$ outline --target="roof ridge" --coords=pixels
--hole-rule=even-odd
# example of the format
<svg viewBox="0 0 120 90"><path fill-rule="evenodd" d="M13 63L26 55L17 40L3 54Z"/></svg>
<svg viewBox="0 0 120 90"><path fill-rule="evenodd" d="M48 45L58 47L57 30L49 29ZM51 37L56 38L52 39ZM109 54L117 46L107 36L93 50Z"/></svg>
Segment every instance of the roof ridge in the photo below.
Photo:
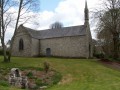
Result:
<svg viewBox="0 0 120 90"><path fill-rule="evenodd" d="M50 38L61 37L72 36L76 36L81 35L81 36L86 34L85 30L85 26L84 28L85 25L79 25L75 26L67 27L62 28L60 28L64 30L54 29L55 30L50 29L40 30L36 30L23 26L21 27L23 28L27 31L30 36L37 39L43 39Z"/></svg>
<svg viewBox="0 0 120 90"><path fill-rule="evenodd" d="M37 30L26 27L22 25L23 28L35 31L37 31Z"/></svg>
<svg viewBox="0 0 120 90"><path fill-rule="evenodd" d="M22 25L19 25L28 30L39 31L37 32L41 31L50 30L52 29L48 29L38 30L32 29L28 27L26 27ZM68 28L70 28L83 26L85 25L77 25L75 26L62 27L63 29ZM56 29L55 28L55 30L56 30Z"/></svg>

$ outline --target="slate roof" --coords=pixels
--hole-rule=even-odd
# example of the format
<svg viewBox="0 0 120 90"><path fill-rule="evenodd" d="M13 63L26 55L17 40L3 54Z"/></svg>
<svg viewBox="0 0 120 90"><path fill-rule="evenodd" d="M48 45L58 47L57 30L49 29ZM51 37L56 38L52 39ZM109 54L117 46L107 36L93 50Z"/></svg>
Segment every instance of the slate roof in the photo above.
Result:
<svg viewBox="0 0 120 90"><path fill-rule="evenodd" d="M63 27L60 29L51 29L41 30L37 31L39 30L34 30L23 26L24 29L28 31L27 32L31 35L30 36L37 39L45 39L50 38L63 37L72 36L76 36L81 35L81 36L85 35L85 26L84 25L80 25L80 26L64 27Z"/></svg>

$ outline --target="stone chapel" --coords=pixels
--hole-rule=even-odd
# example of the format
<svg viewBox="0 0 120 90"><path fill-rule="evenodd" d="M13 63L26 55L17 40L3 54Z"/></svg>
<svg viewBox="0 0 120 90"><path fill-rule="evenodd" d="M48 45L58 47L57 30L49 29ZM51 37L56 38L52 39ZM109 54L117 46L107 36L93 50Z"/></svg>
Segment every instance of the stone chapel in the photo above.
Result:
<svg viewBox="0 0 120 90"><path fill-rule="evenodd" d="M92 45L92 39L90 30L89 19L89 11L87 6L87 2L85 3L84 16L84 25L75 26L67 27L63 27L59 29L55 29L39 30L35 30L25 27L22 25L20 25L14 35L12 51L12 56L30 57L39 56L48 56L61 57L78 58L89 58L93 56Z"/></svg>

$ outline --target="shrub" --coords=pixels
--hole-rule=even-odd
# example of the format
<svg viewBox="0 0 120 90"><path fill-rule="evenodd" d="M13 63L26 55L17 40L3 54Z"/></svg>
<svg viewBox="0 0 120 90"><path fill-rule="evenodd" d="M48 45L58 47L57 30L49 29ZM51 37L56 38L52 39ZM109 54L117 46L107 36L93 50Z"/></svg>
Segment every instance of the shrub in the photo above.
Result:
<svg viewBox="0 0 120 90"><path fill-rule="evenodd" d="M8 82L6 81L1 80L0 83L1 86L9 87L10 86Z"/></svg>
<svg viewBox="0 0 120 90"><path fill-rule="evenodd" d="M3 55L3 50L0 50L0 55Z"/></svg>
<svg viewBox="0 0 120 90"><path fill-rule="evenodd" d="M62 76L59 72L55 72L55 76L54 74L52 77L53 84L57 84L62 78Z"/></svg>
<svg viewBox="0 0 120 90"><path fill-rule="evenodd" d="M0 49L0 55L3 55L3 50ZM9 51L6 51L7 55L9 54Z"/></svg>
<svg viewBox="0 0 120 90"><path fill-rule="evenodd" d="M105 57L103 53L96 53L98 54L93 54L94 57L99 58L104 58Z"/></svg>
<svg viewBox="0 0 120 90"><path fill-rule="evenodd" d="M32 72L28 72L27 76L29 77L27 78L33 78L33 73Z"/></svg>
<svg viewBox="0 0 120 90"><path fill-rule="evenodd" d="M48 62L44 62L44 69L47 74L50 68L50 64Z"/></svg>

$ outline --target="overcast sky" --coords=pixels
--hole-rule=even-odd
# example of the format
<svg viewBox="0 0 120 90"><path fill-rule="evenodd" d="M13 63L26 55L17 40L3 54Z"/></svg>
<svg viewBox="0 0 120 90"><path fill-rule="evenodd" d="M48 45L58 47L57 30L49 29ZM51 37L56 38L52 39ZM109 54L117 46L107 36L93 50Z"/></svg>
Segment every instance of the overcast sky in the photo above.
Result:
<svg viewBox="0 0 120 90"><path fill-rule="evenodd" d="M39 17L33 18L29 21L34 21L38 24L37 25L31 24L33 23L27 23L23 25L25 26L33 29L40 30L49 28L50 25L56 21L58 21L62 23L63 23L64 26L71 26L80 25L84 24L84 14L85 0L40 0L40 10L41 11L37 12L38 16ZM89 11L91 11L98 7L100 5L100 1L102 0L87 0L88 4ZM13 31L12 27L7 28L9 29L6 34L6 41L10 39L12 36L14 31ZM95 28L93 27L96 27L91 25L91 29L92 33L92 37L95 38L95 34L93 29ZM34 12L31 12L31 14L34 14ZM16 8L12 9L14 11L15 9ZM90 23L91 24L91 21Z"/></svg>

